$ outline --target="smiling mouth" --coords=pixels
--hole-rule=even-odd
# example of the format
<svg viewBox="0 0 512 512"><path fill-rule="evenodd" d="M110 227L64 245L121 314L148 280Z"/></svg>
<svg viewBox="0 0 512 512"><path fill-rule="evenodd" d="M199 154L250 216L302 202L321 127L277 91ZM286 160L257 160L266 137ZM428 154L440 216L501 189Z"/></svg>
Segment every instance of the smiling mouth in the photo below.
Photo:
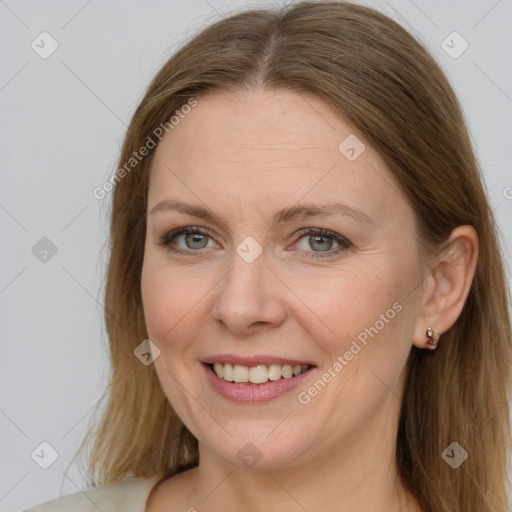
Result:
<svg viewBox="0 0 512 512"><path fill-rule="evenodd" d="M312 366L308 365L286 365L274 364L266 365L262 364L249 367L243 365L224 363L218 363L208 364L211 370L220 378L228 382L239 383L264 384L268 382L277 381L283 379L291 379L309 370Z"/></svg>

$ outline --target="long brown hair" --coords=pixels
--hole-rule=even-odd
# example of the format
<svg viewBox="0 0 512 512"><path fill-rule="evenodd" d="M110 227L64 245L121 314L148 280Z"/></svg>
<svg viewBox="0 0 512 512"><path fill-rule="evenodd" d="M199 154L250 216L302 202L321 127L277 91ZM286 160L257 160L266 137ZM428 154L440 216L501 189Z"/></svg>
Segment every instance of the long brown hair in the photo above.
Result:
<svg viewBox="0 0 512 512"><path fill-rule="evenodd" d="M201 93L214 90L231 91L253 87L313 93L355 126L384 158L401 185L402 192L416 214L421 245L428 249L439 247L457 225L474 225L479 237L478 264L468 299L455 325L442 336L438 350L433 354L411 347L397 441L397 462L402 479L425 511L506 512L506 460L510 439L508 396L512 356L508 296L496 228L461 109L449 82L427 50L396 22L373 9L344 2L300 2L286 6L257 9L234 14L208 26L176 52L156 75L131 120L120 156L119 169L139 150L159 125L163 126L191 97L200 102ZM132 351L147 337L141 297L141 270L143 262L149 173L154 150L130 169L117 175L112 201L110 249L105 302L105 317L111 352L111 372L108 401L99 424L89 439L94 440L88 468L92 484L104 484L129 476L173 475L198 463L197 441L176 416L163 391L153 366L142 365ZM455 470L440 455L455 440L469 453L468 459Z"/></svg>

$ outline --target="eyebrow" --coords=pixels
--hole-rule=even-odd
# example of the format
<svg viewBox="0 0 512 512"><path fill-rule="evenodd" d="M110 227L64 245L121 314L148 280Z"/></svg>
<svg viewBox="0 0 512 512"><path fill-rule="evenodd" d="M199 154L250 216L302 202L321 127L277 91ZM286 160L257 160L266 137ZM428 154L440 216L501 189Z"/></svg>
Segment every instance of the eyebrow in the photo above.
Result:
<svg viewBox="0 0 512 512"><path fill-rule="evenodd" d="M348 216L356 220L373 224L375 223L363 212L355 208L340 203L332 202L323 205L313 204L301 204L285 208L277 212L273 217L272 226L296 219L300 219L332 215L339 215ZM175 211L200 218L217 224L227 228L227 222L207 207L197 205L193 205L175 200L165 200L155 205L151 210L150 216L160 211Z"/></svg>

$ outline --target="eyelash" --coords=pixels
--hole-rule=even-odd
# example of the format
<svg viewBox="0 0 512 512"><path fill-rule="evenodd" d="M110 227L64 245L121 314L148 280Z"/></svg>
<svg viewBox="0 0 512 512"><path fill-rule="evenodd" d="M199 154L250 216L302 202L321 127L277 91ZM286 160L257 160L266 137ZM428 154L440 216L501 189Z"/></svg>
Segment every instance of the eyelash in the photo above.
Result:
<svg viewBox="0 0 512 512"><path fill-rule="evenodd" d="M307 228L297 231L298 238L296 242L307 235L327 236L334 239L339 245L335 250L325 251L325 255L320 252L306 252L306 257L313 259L320 259L332 257L339 254L353 245L345 238L332 231L321 228ZM191 256L201 255L192 253L200 253L201 249L197 250L190 249L186 250L174 248L170 245L174 238L181 234L200 234L212 238L204 229L196 226L189 226L176 229L170 232L159 239L158 245L165 247L174 253L185 254Z"/></svg>

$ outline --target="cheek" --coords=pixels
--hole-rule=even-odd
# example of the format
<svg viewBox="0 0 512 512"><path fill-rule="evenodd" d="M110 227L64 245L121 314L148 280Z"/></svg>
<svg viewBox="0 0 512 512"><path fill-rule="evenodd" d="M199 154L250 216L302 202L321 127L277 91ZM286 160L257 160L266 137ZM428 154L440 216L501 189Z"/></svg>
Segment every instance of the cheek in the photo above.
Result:
<svg viewBox="0 0 512 512"><path fill-rule="evenodd" d="M169 279L170 272L159 264L156 259L150 255L145 259L142 271L141 289L145 320L149 337L160 345L164 342L168 334L172 332L174 327L179 325L179 319L183 317L186 309L190 307L187 302L188 294L185 293L185 284L179 279Z"/></svg>
<svg viewBox="0 0 512 512"><path fill-rule="evenodd" d="M367 267L353 268L318 276L313 280L295 281L294 290L312 310L315 314L315 323L324 334L325 341L330 345L328 352L333 353L341 348L349 341L358 337L363 342L369 331L390 332L399 322L399 310L403 310L403 302L406 288L403 283L407 280L407 271L404 267L400 275L392 265L373 265Z"/></svg>
<svg viewBox="0 0 512 512"><path fill-rule="evenodd" d="M359 396L365 393L372 379L370 369L391 386L398 378L412 346L412 340L415 294L411 294L411 284L418 272L414 260L404 257L396 262L383 257L379 264L374 259L371 265L354 268L339 274L333 279L327 276L322 280L316 280L314 288L301 287L297 292L307 304L311 304L317 316L316 324L320 330L315 342L328 354L332 364L339 363L332 371L337 375L344 375L344 379L337 379L339 385L350 388L347 392ZM306 327L311 331L311 325Z"/></svg>
<svg viewBox="0 0 512 512"><path fill-rule="evenodd" d="M164 259L159 256L150 254L144 262L142 272L141 289L145 320L149 337L161 347L167 353L183 352L185 356L193 357L192 351L188 350L192 344L191 340L196 338L194 330L199 329L204 321L209 299L209 292L211 286L206 276L196 272L193 276L189 269L186 273L181 269L175 266L171 267L166 264Z"/></svg>
<svg viewBox="0 0 512 512"><path fill-rule="evenodd" d="M155 369L167 397L174 410L191 431L198 437L198 430L195 418L199 415L190 402L190 398L197 387L194 376L188 371L187 358L194 359L191 340L195 338L192 332L194 326L201 325L198 315L200 311L200 299L196 292L199 282L185 278L150 255L145 261L142 270L141 288L145 320L149 337L160 348L161 353L154 363Z"/></svg>

